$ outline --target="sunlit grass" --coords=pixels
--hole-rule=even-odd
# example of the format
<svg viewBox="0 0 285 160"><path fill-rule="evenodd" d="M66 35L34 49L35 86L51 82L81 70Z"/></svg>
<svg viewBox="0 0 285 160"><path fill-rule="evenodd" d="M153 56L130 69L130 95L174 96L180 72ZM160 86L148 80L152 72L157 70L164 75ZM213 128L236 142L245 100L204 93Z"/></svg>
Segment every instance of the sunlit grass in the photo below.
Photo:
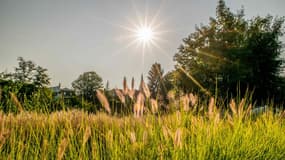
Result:
<svg viewBox="0 0 285 160"><path fill-rule="evenodd" d="M128 116L120 118L102 113L94 114L89 114L85 112L76 110L70 111L63 111L50 114L44 114L29 112L23 112L17 115L0 113L0 157L5 157L9 159L45 159L151 159L284 159L285 143L285 124L281 114L273 114L270 110L257 117L243 117L230 115L223 117L214 111L211 113L206 112L200 115L196 115L191 112L176 111L171 114L160 116L156 116L149 114L139 118Z"/></svg>

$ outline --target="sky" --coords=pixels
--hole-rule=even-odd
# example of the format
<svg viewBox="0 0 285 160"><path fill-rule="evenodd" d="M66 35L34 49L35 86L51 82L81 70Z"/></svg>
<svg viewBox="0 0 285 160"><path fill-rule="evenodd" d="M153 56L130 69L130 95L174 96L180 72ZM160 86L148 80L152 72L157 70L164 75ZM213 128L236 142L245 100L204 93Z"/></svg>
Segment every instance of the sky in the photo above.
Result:
<svg viewBox="0 0 285 160"><path fill-rule="evenodd" d="M17 57L21 56L26 60L31 60L38 65L48 69L48 73L51 79L51 86L60 84L65 87L71 87L71 83L81 74L88 71L96 71L103 79L104 85L108 79L111 87L121 87L124 75L130 81L133 76L138 83L141 74L146 75L153 63L157 62L161 64L165 72L172 70L174 65L173 56L176 52L183 39L196 30L194 25L207 24L210 17L214 17L217 3L218 0L79 0L0 0L0 72L6 71L11 73L17 65ZM263 16L270 14L274 16L285 16L285 0L226 0L226 3L234 13L243 6L245 10L246 18L250 18L258 15ZM136 28L145 22L151 25L155 34L154 43L148 43L144 46L142 42L137 40L135 36ZM283 36L281 40L285 42L285 38Z"/></svg>

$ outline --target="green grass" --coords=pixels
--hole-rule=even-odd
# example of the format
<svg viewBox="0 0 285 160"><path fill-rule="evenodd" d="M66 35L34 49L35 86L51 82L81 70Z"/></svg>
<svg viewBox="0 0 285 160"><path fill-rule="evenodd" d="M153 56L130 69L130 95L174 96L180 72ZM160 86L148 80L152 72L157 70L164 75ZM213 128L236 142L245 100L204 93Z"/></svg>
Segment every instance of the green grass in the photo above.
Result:
<svg viewBox="0 0 285 160"><path fill-rule="evenodd" d="M210 116L206 113L202 115L177 111L171 114L161 116L147 115L141 118L135 118L132 116L121 117L109 116L103 113L91 114L81 111L74 110L70 111L63 111L50 114L45 114L30 112L23 112L17 115L0 113L0 159L111 159L285 159L285 122L281 114L274 114L269 111L257 117L253 117L249 116L245 117L233 116L228 115L223 118L216 113Z"/></svg>

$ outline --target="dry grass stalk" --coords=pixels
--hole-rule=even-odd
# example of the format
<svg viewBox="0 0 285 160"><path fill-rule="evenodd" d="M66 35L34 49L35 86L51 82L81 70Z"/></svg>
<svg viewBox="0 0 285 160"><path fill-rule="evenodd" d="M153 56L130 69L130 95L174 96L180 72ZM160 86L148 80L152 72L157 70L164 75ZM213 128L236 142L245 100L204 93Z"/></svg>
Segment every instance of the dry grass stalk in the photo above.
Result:
<svg viewBox="0 0 285 160"><path fill-rule="evenodd" d="M183 107L184 112L185 111L189 111L190 108L189 107L190 100L188 96L186 95L182 96L181 99Z"/></svg>
<svg viewBox="0 0 285 160"><path fill-rule="evenodd" d="M234 125L233 119L231 115L229 113L225 114L227 115L227 122L229 122L230 126L233 127Z"/></svg>
<svg viewBox="0 0 285 160"><path fill-rule="evenodd" d="M65 151L68 145L68 141L67 138L63 138L65 139L62 139L59 145L57 155L57 159L60 160L63 158Z"/></svg>
<svg viewBox="0 0 285 160"><path fill-rule="evenodd" d="M132 90L134 90L134 86L135 82L134 78L132 76L131 89Z"/></svg>
<svg viewBox="0 0 285 160"><path fill-rule="evenodd" d="M126 77L124 77L123 84L123 94L125 95L129 94L128 93L129 87L128 89Z"/></svg>
<svg viewBox="0 0 285 160"><path fill-rule="evenodd" d="M151 94L148 86L143 82L143 85L142 86L143 92L147 99L148 98L149 98Z"/></svg>
<svg viewBox="0 0 285 160"><path fill-rule="evenodd" d="M198 96L191 93L189 95L190 103L192 107L195 106L198 102Z"/></svg>
<svg viewBox="0 0 285 160"><path fill-rule="evenodd" d="M182 130L179 128L178 128L175 133L174 140L174 145L177 147L181 148L182 146Z"/></svg>
<svg viewBox="0 0 285 160"><path fill-rule="evenodd" d="M139 104L135 103L133 107L134 117L139 117L139 116L140 110L139 112L140 108Z"/></svg>
<svg viewBox="0 0 285 160"><path fill-rule="evenodd" d="M135 90L132 89L128 91L128 95L133 101L135 94Z"/></svg>
<svg viewBox="0 0 285 160"><path fill-rule="evenodd" d="M126 102L125 97L122 92L118 89L115 89L115 92L121 102L121 103L125 104Z"/></svg>
<svg viewBox="0 0 285 160"><path fill-rule="evenodd" d="M97 94L97 98L98 98L102 106L104 107L108 114L111 114L111 111L109 103L106 97L100 90L96 90Z"/></svg>
<svg viewBox="0 0 285 160"><path fill-rule="evenodd" d="M236 103L235 103L234 99L231 99L231 101L229 105L231 110L233 114L233 115L237 115Z"/></svg>
<svg viewBox="0 0 285 160"><path fill-rule="evenodd" d="M209 102L208 109L208 114L210 118L212 118L214 114L215 104L215 102L214 97L211 97Z"/></svg>
<svg viewBox="0 0 285 160"><path fill-rule="evenodd" d="M252 104L249 104L249 105L246 111L245 115L248 116L251 114L252 108Z"/></svg>
<svg viewBox="0 0 285 160"><path fill-rule="evenodd" d="M165 139L168 139L170 135L172 135L170 130L165 126L162 126L162 132L164 136Z"/></svg>
<svg viewBox="0 0 285 160"><path fill-rule="evenodd" d="M238 115L241 116L242 116L243 112L244 112L244 108L246 101L243 97L240 103L239 102L238 111Z"/></svg>
<svg viewBox="0 0 285 160"><path fill-rule="evenodd" d="M134 105L134 111L135 117L139 117L143 115L144 107L144 103L145 99L143 94L140 92L137 97L136 103Z"/></svg>
<svg viewBox="0 0 285 160"><path fill-rule="evenodd" d="M132 144L136 143L136 136L134 132L131 132L130 135L130 140Z"/></svg>
<svg viewBox="0 0 285 160"><path fill-rule="evenodd" d="M87 126L87 127L84 133L83 140L83 147L85 145L88 140L91 136L91 130L90 126Z"/></svg>
<svg viewBox="0 0 285 160"><path fill-rule="evenodd" d="M20 112L23 112L23 108L17 97L14 93L10 92L11 99L12 101L16 106Z"/></svg>
<svg viewBox="0 0 285 160"><path fill-rule="evenodd" d="M158 111L158 104L157 100L153 99L150 100L151 104L151 109L152 113L157 113Z"/></svg>

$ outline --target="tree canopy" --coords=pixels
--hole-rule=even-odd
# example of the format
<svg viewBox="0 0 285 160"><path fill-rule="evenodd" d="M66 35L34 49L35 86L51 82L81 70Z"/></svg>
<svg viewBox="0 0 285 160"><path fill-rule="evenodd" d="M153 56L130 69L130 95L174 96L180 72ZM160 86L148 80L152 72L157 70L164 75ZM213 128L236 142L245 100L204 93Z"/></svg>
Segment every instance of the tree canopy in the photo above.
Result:
<svg viewBox="0 0 285 160"><path fill-rule="evenodd" d="M81 96L87 100L91 100L90 101L94 100L96 94L96 90L102 88L103 88L102 78L94 71L89 71L91 72L85 72L79 76L76 80L72 82L72 86L75 90L76 93Z"/></svg>
<svg viewBox="0 0 285 160"><path fill-rule="evenodd" d="M280 75L282 68L283 61L280 57L282 50L282 45L280 38L284 32L283 28L284 18L268 16L264 17L257 16L249 20L245 20L243 8L236 13L231 12L223 0L219 0L216 10L216 18L211 17L208 25L203 25L196 27L196 31L185 38L174 57L176 64L176 68L179 73L177 77L180 82L180 88L187 90L201 90L201 86L206 88L209 92L215 92L217 86L221 94L235 94L237 86L242 91L249 89L255 90L255 94L256 99L261 99L276 95L281 82ZM200 86L192 81L185 75L189 75L202 85Z"/></svg>
<svg viewBox="0 0 285 160"><path fill-rule="evenodd" d="M35 85L35 87L44 87L50 84L50 79L47 73L48 70L40 66L38 66L33 62L29 60L26 60L22 57L18 57L18 65L19 66L15 67L15 72L13 73L6 73L2 72L0 75L0 78L3 80L10 80L14 82L17 82L27 84Z"/></svg>

